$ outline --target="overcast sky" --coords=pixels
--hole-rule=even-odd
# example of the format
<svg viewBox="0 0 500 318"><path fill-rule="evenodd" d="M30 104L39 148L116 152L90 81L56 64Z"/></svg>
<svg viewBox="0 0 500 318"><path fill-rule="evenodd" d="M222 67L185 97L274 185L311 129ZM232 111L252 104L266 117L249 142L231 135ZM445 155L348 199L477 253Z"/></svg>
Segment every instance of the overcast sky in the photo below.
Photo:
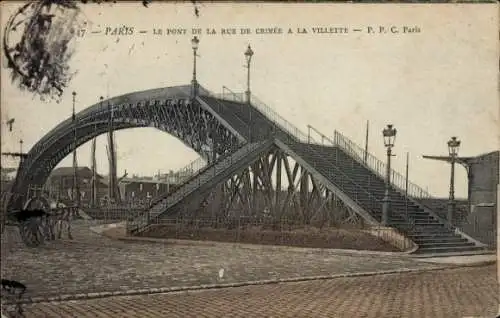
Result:
<svg viewBox="0 0 500 318"><path fill-rule="evenodd" d="M172 5L155 3L145 8L138 2L125 4L85 5L82 12L94 30L125 25L134 28L135 34L128 36L106 36L102 34L89 34L77 40L75 53L69 65L77 72L61 103L43 102L13 85L8 80L8 71L2 67L1 97L2 115L2 151L17 151L19 138L24 139L24 149L28 149L59 122L71 115L71 91L78 92L76 108L80 111L97 101L100 95L112 96L159 87L189 84L192 72L191 27L203 28L199 44L198 81L208 89L219 93L224 84L236 91L244 91L246 78L243 52L250 43L255 53L252 62L252 92L288 120L305 132L308 123L330 136L336 128L359 144L364 145L366 120L370 120L369 150L381 159L385 160L381 130L389 122L398 129L393 166L404 174L406 152L410 152L410 179L436 195L447 196L449 180L449 165L422 159L422 154L447 155L446 141L455 134L462 142L461 155L473 156L498 149L498 101L497 84L498 60L497 33L498 19L496 5L359 5L339 4L309 5L299 4L286 6L255 4L200 4L200 18L195 17L193 6L189 4ZM175 170L197 158L197 154L173 137L151 128L117 131L118 171L150 175L159 171ZM219 34L222 27L249 27L253 32L249 35L206 35L206 28L214 28ZM98 138L98 172L107 174L106 137ZM184 35L156 36L151 33L153 28L185 28L189 31ZM348 34L312 34L312 27L349 27ZM459 168L457 174L457 196L466 197L466 169ZM79 147L79 165L90 165L90 144ZM365 31L369 28L397 26L401 33L369 34ZM18 4L2 4L2 26ZM256 28L270 28L281 27L285 34L255 34ZM402 34L402 26L418 26L420 33ZM13 133L8 132L5 121L13 116L16 120ZM17 162L3 158L2 166L14 166ZM296 30L305 27L309 34L297 34ZM59 165L71 165L71 158L66 158ZM137 30L147 30L148 34L139 34ZM286 34L290 26L295 34Z"/></svg>

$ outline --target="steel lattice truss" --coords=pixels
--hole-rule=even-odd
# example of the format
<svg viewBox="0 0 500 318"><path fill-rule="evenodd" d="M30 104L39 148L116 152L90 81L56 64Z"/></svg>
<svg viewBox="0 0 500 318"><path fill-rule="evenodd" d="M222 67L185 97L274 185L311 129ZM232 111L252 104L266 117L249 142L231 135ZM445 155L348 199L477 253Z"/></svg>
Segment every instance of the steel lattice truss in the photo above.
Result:
<svg viewBox="0 0 500 318"><path fill-rule="evenodd" d="M323 225L327 223L331 224L359 224L363 222L362 218L340 200L335 194L320 183L304 168L297 163L288 155L276 146L261 153L257 160L248 165L240 167L236 173L232 174L229 178L221 179L216 187L203 191L202 188L180 203L169 208L163 218L169 218L179 216L193 219L221 217L231 219L245 217L249 220L257 218L271 218L277 220L284 218L307 225L313 223ZM181 187L176 191L182 191Z"/></svg>
<svg viewBox="0 0 500 318"><path fill-rule="evenodd" d="M138 127L154 127L170 134L178 138L187 146L193 149L209 163L213 162L217 157L229 152L245 140L226 123L221 122L212 110L190 99L185 91L189 91L189 86L158 89L134 93L116 97L94 105L77 114L74 124L70 119L65 120L46 135L32 148L21 165L12 191L18 194L15 200L10 202L9 208L20 207L26 199L26 193L29 185L44 185L50 173L61 160L73 151L73 131L76 124L77 137L76 148L97 136L106 133L108 129L109 121L112 115L115 130Z"/></svg>

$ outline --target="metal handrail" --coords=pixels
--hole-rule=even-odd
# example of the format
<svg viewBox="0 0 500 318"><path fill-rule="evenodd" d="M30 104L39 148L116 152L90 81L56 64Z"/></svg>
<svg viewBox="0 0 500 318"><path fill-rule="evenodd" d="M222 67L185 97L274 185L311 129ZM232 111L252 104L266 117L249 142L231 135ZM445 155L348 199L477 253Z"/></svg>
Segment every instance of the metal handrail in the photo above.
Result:
<svg viewBox="0 0 500 318"><path fill-rule="evenodd" d="M335 131L334 141L329 140L335 145L344 150L359 162L383 179L386 179L386 164L372 154L365 152L367 151L339 132ZM391 169L391 185L403 193L406 191L407 178L393 169ZM408 180L408 196L420 199L433 197L430 193L414 183L413 183ZM364 159L366 155L366 160Z"/></svg>
<svg viewBox="0 0 500 318"><path fill-rule="evenodd" d="M199 157L191 162L189 164L175 172L172 176L168 175L167 174L167 178L175 177L176 184L182 183L196 175L204 168L208 165L203 157ZM151 204L155 203L162 200L167 194L162 194L152 199Z"/></svg>
<svg viewBox="0 0 500 318"><path fill-rule="evenodd" d="M191 179L176 191L156 204L149 210L127 223L127 230L130 231L138 230L139 228L147 226L150 222L150 220L155 218L161 214L165 208L181 200L194 191L211 178L217 175L217 172L223 171L239 160L245 157L254 150L268 142L268 139L257 143L244 144L229 156L226 156L212 165L208 166L199 173L196 177Z"/></svg>
<svg viewBox="0 0 500 318"><path fill-rule="evenodd" d="M295 126L289 122L268 106L252 94L251 97L251 105L260 112L272 122L276 126L282 130L288 133L295 139L302 142L307 142L307 136ZM244 93L236 93L231 90L225 86L223 86L223 94L215 94L216 97L221 99L230 101L243 103L245 95Z"/></svg>
<svg viewBox="0 0 500 318"><path fill-rule="evenodd" d="M184 167L174 172L172 176L176 178L175 182L177 183L181 183L188 179L193 175L206 166L207 164L206 160L202 157L199 157Z"/></svg>
<svg viewBox="0 0 500 318"><path fill-rule="evenodd" d="M211 93L206 96L214 98L215 101L217 105L217 110L223 111L223 107L226 106L221 103L220 103L219 99L222 99L218 96L220 96L220 94L215 94ZM233 114L234 118L237 119L240 124L244 127L246 131L249 131L250 127L243 119L236 114Z"/></svg>
<svg viewBox="0 0 500 318"><path fill-rule="evenodd" d="M215 162L210 165L206 164L195 171L184 179L181 188L183 187L192 180L195 179L201 174L205 171L209 169L218 162L230 155L233 153L227 153L223 155L222 155L217 158ZM154 198L153 198L149 205L145 210L146 213L160 202L164 200L173 194L174 193L164 193ZM202 158L195 160L196 161L200 159ZM239 145L243 145L245 144L241 144Z"/></svg>
<svg viewBox="0 0 500 318"><path fill-rule="evenodd" d="M323 145L325 143L322 141L326 140L334 144L334 141L333 141L326 135L321 132L317 129L311 125L308 124L307 126L308 128L308 139L310 139L310 130L311 130L317 133L321 138L321 145Z"/></svg>

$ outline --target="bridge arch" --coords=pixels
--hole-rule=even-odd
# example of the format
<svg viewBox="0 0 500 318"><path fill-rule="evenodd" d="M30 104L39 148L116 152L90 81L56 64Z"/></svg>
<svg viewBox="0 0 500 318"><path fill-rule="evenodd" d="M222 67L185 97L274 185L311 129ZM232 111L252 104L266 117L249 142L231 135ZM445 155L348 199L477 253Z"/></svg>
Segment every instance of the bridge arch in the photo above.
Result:
<svg viewBox="0 0 500 318"><path fill-rule="evenodd" d="M246 140L241 135L208 106L190 98L191 86L186 85L140 91L114 97L91 106L76 114L76 130L77 134L76 143L78 147L95 137L106 133L109 128L110 119L112 116L114 130L142 127L154 127L167 133L177 138L209 162L230 151ZM27 190L30 185L43 185L52 171L60 161L64 159L73 149L75 127L72 119L68 118L55 127L38 141L30 150L20 166L12 191L18 194L16 201L8 203L10 208L20 208L26 199ZM209 95L209 92L200 87L199 95Z"/></svg>

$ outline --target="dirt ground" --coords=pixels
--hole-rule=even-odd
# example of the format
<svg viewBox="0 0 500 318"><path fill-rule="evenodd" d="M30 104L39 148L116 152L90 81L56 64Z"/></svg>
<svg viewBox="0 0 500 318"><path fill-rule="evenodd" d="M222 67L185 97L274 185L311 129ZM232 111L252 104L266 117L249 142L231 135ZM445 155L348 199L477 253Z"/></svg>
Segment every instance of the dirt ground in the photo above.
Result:
<svg viewBox="0 0 500 318"><path fill-rule="evenodd" d="M275 231L266 229L262 229L258 227L242 229L234 229L230 230L226 229L202 228L198 229L178 228L174 225L155 225L139 236L146 237L176 239L195 240L229 242L233 242L268 245L282 245L300 247L365 250L395 252L400 250L380 239L358 229L334 229L330 228L320 230L316 228L297 229L289 231Z"/></svg>

